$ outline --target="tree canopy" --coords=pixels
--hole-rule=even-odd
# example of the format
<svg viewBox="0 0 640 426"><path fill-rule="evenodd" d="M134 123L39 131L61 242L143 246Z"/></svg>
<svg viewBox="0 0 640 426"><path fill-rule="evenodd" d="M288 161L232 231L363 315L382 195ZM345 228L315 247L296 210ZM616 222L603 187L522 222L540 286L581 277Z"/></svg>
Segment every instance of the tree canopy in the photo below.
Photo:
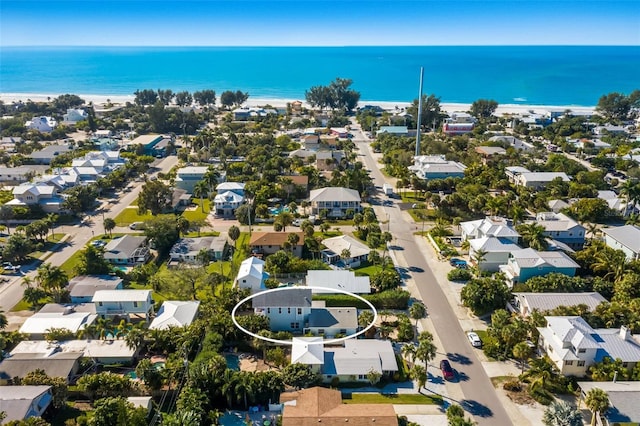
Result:
<svg viewBox="0 0 640 426"><path fill-rule="evenodd" d="M357 105L360 98L360 93L354 90L350 89L352 83L352 79L336 78L327 86L314 86L305 92L305 99L311 106L321 108L331 108L332 110L341 109L347 111L353 110Z"/></svg>

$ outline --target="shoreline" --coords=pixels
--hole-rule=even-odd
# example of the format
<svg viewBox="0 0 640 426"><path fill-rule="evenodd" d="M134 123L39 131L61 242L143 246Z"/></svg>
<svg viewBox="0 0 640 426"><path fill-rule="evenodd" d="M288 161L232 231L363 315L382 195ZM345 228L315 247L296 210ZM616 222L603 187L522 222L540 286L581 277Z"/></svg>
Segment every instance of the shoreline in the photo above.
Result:
<svg viewBox="0 0 640 426"><path fill-rule="evenodd" d="M527 113L532 111L537 113L552 110L570 110L577 113L591 113L595 112L595 106L565 105L540 105L524 104L498 104L495 115ZM115 105L134 102L136 95L110 95L88 94L76 94L81 98L96 105L104 105L109 101ZM35 102L46 102L59 96L59 94L15 93L0 93L0 100L7 104L23 101L29 99ZM287 103L301 101L305 107L310 109L304 98L294 99L282 98L250 97L244 105L251 107L270 105L276 107L286 107ZM375 105L392 112L398 108L405 108L411 105L411 102L403 101L387 101L362 100L357 104L361 107L365 105ZM449 113L469 110L472 103L455 103L441 102L440 106L443 111Z"/></svg>

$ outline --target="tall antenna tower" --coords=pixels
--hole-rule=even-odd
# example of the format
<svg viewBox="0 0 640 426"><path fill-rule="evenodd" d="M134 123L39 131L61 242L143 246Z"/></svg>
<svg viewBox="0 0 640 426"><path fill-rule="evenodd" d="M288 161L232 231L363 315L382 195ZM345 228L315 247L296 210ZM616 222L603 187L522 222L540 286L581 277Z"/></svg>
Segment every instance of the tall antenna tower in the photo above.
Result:
<svg viewBox="0 0 640 426"><path fill-rule="evenodd" d="M418 110L417 127L416 148L415 152L415 156L419 156L421 152L420 148L421 138L421 129L422 107L422 102L423 98L422 94L423 90L423 67L421 67L420 70L419 93L418 102Z"/></svg>

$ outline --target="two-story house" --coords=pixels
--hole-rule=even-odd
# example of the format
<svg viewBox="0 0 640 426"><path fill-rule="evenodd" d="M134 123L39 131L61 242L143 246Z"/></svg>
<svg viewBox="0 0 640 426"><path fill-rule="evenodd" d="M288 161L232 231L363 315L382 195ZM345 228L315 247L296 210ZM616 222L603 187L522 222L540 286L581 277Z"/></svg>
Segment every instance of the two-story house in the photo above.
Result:
<svg viewBox="0 0 640 426"><path fill-rule="evenodd" d="M513 251L510 256L506 265L501 265L499 270L505 274L509 284L524 283L529 279L536 276L543 276L553 272L563 274L571 277L575 276L576 271L580 266L562 251L537 251L531 248L518 250Z"/></svg>
<svg viewBox="0 0 640 426"><path fill-rule="evenodd" d="M6 203L6 205L13 206L21 206L25 207L39 205L46 213L57 213L63 210L64 199L60 196L57 188L43 183L31 184L33 183L25 183L14 187L13 192L14 199Z"/></svg>
<svg viewBox="0 0 640 426"><path fill-rule="evenodd" d="M449 177L464 177L466 167L461 163L453 161L447 161L444 156L436 155L422 155L414 157L414 165L408 167L408 169L416 174L419 178L428 180L433 179L445 179Z"/></svg>
<svg viewBox="0 0 640 426"><path fill-rule="evenodd" d="M576 221L562 213L542 212L537 214L536 219L536 223L545 229L544 235L552 239L568 245L572 250L582 250L585 240L585 228Z"/></svg>
<svg viewBox="0 0 640 426"><path fill-rule="evenodd" d="M3 422L21 422L31 417L41 417L45 412L53 400L53 395L52 386L44 385L24 385L22 386L0 386L0 411L4 413Z"/></svg>
<svg viewBox="0 0 640 426"><path fill-rule="evenodd" d="M340 235L342 236L333 237L322 240L322 244L327 248L321 251L322 260L330 264L344 264L344 266L357 268L362 262L366 262L371 251L370 247L355 238L348 235ZM342 257L343 253L347 254L348 251L348 257Z"/></svg>
<svg viewBox="0 0 640 426"><path fill-rule="evenodd" d="M129 318L132 315L143 316L148 321L153 312L154 307L154 303L151 290L100 290L95 292L93 299L97 314L103 318L111 318L117 316Z"/></svg>
<svg viewBox="0 0 640 426"><path fill-rule="evenodd" d="M460 222L461 236L463 240L478 239L488 237L493 237L511 241L512 243L517 244L520 237L519 233L514 229L512 221L508 219L499 217L488 217L479 220Z"/></svg>
<svg viewBox="0 0 640 426"><path fill-rule="evenodd" d="M193 193L195 185L203 179L209 168L208 166L186 166L178 169L176 173L175 183L176 187L186 190L189 193Z"/></svg>
<svg viewBox="0 0 640 426"><path fill-rule="evenodd" d="M362 211L360 194L355 190L342 187L326 187L310 191L309 199L311 204L312 214L321 216L325 215L332 218L343 218Z"/></svg>
<svg viewBox="0 0 640 426"><path fill-rule="evenodd" d="M241 289L250 289L252 294L265 290L266 290L265 282L269 277L269 273L264 269L265 262L257 257L251 256L241 262L234 284Z"/></svg>
<svg viewBox="0 0 640 426"><path fill-rule="evenodd" d="M295 232L253 232L249 242L249 247L252 253L260 256L264 256L275 253L280 250L284 249L286 245L291 243L289 240L289 235L294 234L298 236L298 241L288 249L297 257L301 257L305 239L304 232L299 231Z"/></svg>
<svg viewBox="0 0 640 426"><path fill-rule="evenodd" d="M497 272L501 265L507 264L509 257L513 251L522 249L522 248L508 238L500 237L483 237L469 240L469 256L472 262L482 271ZM483 256L478 257L476 253L483 253Z"/></svg>
<svg viewBox="0 0 640 426"><path fill-rule="evenodd" d="M65 114L63 114L63 121L66 123L73 124L88 119L88 112L83 109L77 109L69 108Z"/></svg>
<svg viewBox="0 0 640 426"><path fill-rule="evenodd" d="M253 307L256 314L261 314L269 317L270 331L283 331L302 332L311 313L312 303L312 291L308 288L292 287L273 292L258 293L253 299Z"/></svg>
<svg viewBox="0 0 640 426"><path fill-rule="evenodd" d="M70 279L68 287L72 304L73 303L92 303L94 294L100 290L123 290L123 279L113 275L81 275Z"/></svg>
<svg viewBox="0 0 640 426"><path fill-rule="evenodd" d="M231 191L226 191L221 193L216 194L213 201L214 207L213 211L214 211L215 216L221 217L225 217L229 218L235 216L235 212L244 202L244 196Z"/></svg>
<svg viewBox="0 0 640 426"><path fill-rule="evenodd" d="M616 250L623 250L628 261L635 260L640 260L640 227L633 225L625 225L625 226L605 228L603 230L606 245Z"/></svg>
<svg viewBox="0 0 640 426"><path fill-rule="evenodd" d="M25 122L25 126L27 129L36 130L40 132L46 133L50 133L57 125L57 121L53 117L45 116L41 116L39 117L35 117Z"/></svg>
<svg viewBox="0 0 640 426"><path fill-rule="evenodd" d="M620 359L626 369L632 370L640 360L640 344L632 337L628 328L624 325L619 329L594 329L582 318L578 316L550 316L545 318L548 326L537 328L540 334L539 346L551 359L563 375L570 376L585 376L590 366L601 361L606 357L612 360Z"/></svg>

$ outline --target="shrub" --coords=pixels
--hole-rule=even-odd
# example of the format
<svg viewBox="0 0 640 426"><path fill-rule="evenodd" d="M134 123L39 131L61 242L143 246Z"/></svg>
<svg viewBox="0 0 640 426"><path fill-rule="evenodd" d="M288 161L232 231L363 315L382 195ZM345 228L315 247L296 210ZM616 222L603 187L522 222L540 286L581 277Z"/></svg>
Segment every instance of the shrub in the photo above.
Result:
<svg viewBox="0 0 640 426"><path fill-rule="evenodd" d="M512 380L505 382L503 385L503 389L507 391L518 392L522 391L522 384L517 380Z"/></svg>
<svg viewBox="0 0 640 426"><path fill-rule="evenodd" d="M336 376L334 377L333 377L330 383L331 387L338 387L340 382L340 378Z"/></svg>
<svg viewBox="0 0 640 426"><path fill-rule="evenodd" d="M452 270L447 274L447 278L451 281L460 281L465 282L471 279L472 275L470 271L466 269L456 268Z"/></svg>

